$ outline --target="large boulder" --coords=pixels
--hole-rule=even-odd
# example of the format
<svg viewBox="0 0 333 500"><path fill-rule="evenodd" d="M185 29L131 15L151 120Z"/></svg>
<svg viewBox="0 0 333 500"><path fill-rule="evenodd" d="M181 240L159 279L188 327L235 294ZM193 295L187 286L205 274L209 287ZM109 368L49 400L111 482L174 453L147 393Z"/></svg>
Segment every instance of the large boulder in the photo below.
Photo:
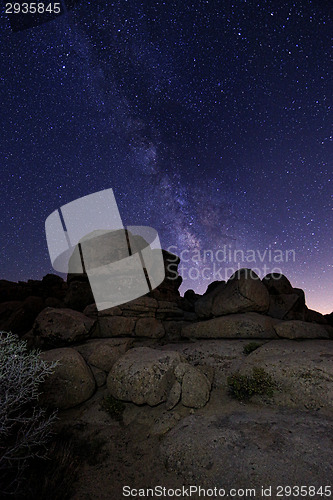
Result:
<svg viewBox="0 0 333 500"><path fill-rule="evenodd" d="M272 326L279 320L253 312L238 314L232 314L211 319L187 325L182 328L182 337L189 338L240 338L260 338L264 339L273 338L278 338Z"/></svg>
<svg viewBox="0 0 333 500"><path fill-rule="evenodd" d="M325 315L322 314L314 310L310 309L307 308L306 311L305 320L309 322L312 322L320 324L327 325L328 323L327 319L326 319Z"/></svg>
<svg viewBox="0 0 333 500"><path fill-rule="evenodd" d="M200 408L206 405L210 396L211 386L211 382L203 372L195 367L187 363L182 363L176 367L175 374L177 378L177 382L181 384L181 401L184 406L194 408Z"/></svg>
<svg viewBox="0 0 333 500"><path fill-rule="evenodd" d="M293 293L298 295L298 300L292 308L286 315L283 319L292 320L298 320L305 321L306 319L306 314L307 310L305 298L305 294L303 290L299 288L293 288Z"/></svg>
<svg viewBox="0 0 333 500"><path fill-rule="evenodd" d="M272 317L280 319L284 319L294 310L297 305L299 301L299 295L294 293L288 294L280 294L278 295L270 294L269 299L269 308L266 314Z"/></svg>
<svg viewBox="0 0 333 500"><path fill-rule="evenodd" d="M156 311L156 318L159 319L167 320L178 319L182 319L184 315L184 314L183 310L179 308L175 302L167 301L158 301L158 308Z"/></svg>
<svg viewBox="0 0 333 500"><path fill-rule="evenodd" d="M277 334L280 338L293 339L321 339L329 338L329 335L324 326L318 324L305 322L303 321L294 320L290 321L283 321L274 325L274 328Z"/></svg>
<svg viewBox="0 0 333 500"><path fill-rule="evenodd" d="M98 311L95 303L93 303L88 305L84 308L83 313L84 315L92 319L96 320L98 316Z"/></svg>
<svg viewBox="0 0 333 500"><path fill-rule="evenodd" d="M65 307L82 312L85 308L94 302L94 297L89 283L72 280L69 285L64 301Z"/></svg>
<svg viewBox="0 0 333 500"><path fill-rule="evenodd" d="M109 339L91 339L83 344L74 347L83 357L87 363L108 373L114 364L133 344L133 339L125 338L111 338Z"/></svg>
<svg viewBox="0 0 333 500"><path fill-rule="evenodd" d="M66 409L71 408L85 401L91 397L95 390L95 381L94 376L81 355L75 350L71 348L61 348L48 351L41 354L41 358L45 361L50 362L59 361L53 372L42 385L42 391L41 402L47 406L62 409Z"/></svg>
<svg viewBox="0 0 333 500"><path fill-rule="evenodd" d="M189 322L188 321L176 320L172 320L168 321L163 321L163 324L165 332L165 336L168 340L169 341L176 341L180 340L182 327L189 324Z"/></svg>
<svg viewBox="0 0 333 500"><path fill-rule="evenodd" d="M288 279L282 274L274 273L270 273L263 278L262 282L266 287L269 293L269 307L267 314L275 318L293 320L306 320L306 313L307 309L305 303L305 295L303 289L293 288Z"/></svg>
<svg viewBox="0 0 333 500"><path fill-rule="evenodd" d="M156 319L152 317L145 318L139 318L136 323L135 331L135 335L138 337L161 338L165 335L165 331L161 320Z"/></svg>
<svg viewBox="0 0 333 500"><path fill-rule="evenodd" d="M152 407L167 400L170 391L175 381L174 369L183 359L181 355L174 351L162 351L145 347L132 348L114 364L107 378L107 387L110 394L116 398L126 401L131 401L137 404L142 404L146 403Z"/></svg>
<svg viewBox="0 0 333 500"><path fill-rule="evenodd" d="M98 318L97 326L93 333L93 337L110 338L110 337L127 336L134 334L136 319L131 317L117 316L103 316Z"/></svg>
<svg viewBox="0 0 333 500"><path fill-rule="evenodd" d="M265 276L262 281L267 288L270 294L293 294L293 288L290 282L283 274L275 273L270 273Z"/></svg>
<svg viewBox="0 0 333 500"><path fill-rule="evenodd" d="M165 278L162 283L148 294L149 296L154 298L158 300L167 301L176 301L180 298L179 288L182 282L182 277L178 273L178 266L180 262L179 257L165 250L162 250L163 257L165 270Z"/></svg>
<svg viewBox="0 0 333 500"><path fill-rule="evenodd" d="M222 281L220 282L214 282L210 284L215 286L212 286L209 292L209 287L208 286L206 293L195 302L195 312L199 318L208 318L212 316L212 307L214 298L221 292L226 288L226 282Z"/></svg>
<svg viewBox="0 0 333 500"><path fill-rule="evenodd" d="M120 305L119 308L124 316L143 317L154 317L156 313L156 310L158 306L158 302L152 297L143 296L128 302ZM100 316L105 315L102 313L107 313L108 310L100 312Z"/></svg>
<svg viewBox="0 0 333 500"><path fill-rule="evenodd" d="M332 454L333 444L333 425L332 420L313 413L266 409L252 411L241 407L238 412L226 414L226 411L205 415L192 415L183 419L165 435L160 446L161 457L169 473L175 473L182 478L184 484L208 489L206 494L193 491L193 498L230 498L229 492L233 491L233 498L264 498L261 493L264 487L268 498L277 499L278 486L304 485L307 492L310 485L315 486L316 491L328 484L333 476ZM222 492L213 494L214 487Z"/></svg>
<svg viewBox="0 0 333 500"><path fill-rule="evenodd" d="M70 309L53 308L47 307L37 317L33 327L33 334L42 347L58 347L67 346L75 342L83 341L90 336L94 321L81 313Z"/></svg>
<svg viewBox="0 0 333 500"><path fill-rule="evenodd" d="M261 312L267 312L269 305L269 294L267 289L258 276L251 269L241 269L230 277L225 287L214 297L212 307L212 313L214 316L218 316L235 313L252 311Z"/></svg>
<svg viewBox="0 0 333 500"><path fill-rule="evenodd" d="M240 367L240 374L251 373L253 367L260 367L270 374L279 389L274 392L273 401L277 404L317 410L324 409L333 413L333 342L329 340L315 340L297 341L280 339L268 342L247 356Z"/></svg>

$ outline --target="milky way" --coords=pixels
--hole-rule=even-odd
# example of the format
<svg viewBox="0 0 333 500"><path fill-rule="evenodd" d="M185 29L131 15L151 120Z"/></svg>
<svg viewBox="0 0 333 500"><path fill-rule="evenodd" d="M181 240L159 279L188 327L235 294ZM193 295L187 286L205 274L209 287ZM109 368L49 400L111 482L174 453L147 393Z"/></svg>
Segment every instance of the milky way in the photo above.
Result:
<svg viewBox="0 0 333 500"><path fill-rule="evenodd" d="M52 270L44 234L44 223L47 216L58 207L84 195L112 187L125 225L150 225L158 230L163 248L171 248L184 257L184 280L181 291L192 288L202 293L209 282L220 277L215 271L243 267L258 268L259 273L278 267L288 276L293 285L305 289L308 307L324 312L333 310L332 241L332 180L331 133L329 115L331 104L329 53L331 29L330 2L320 1L295 2L238 0L233 2L87 1L82 0L67 14L37 27L13 33L3 11L0 18L1 54L0 88L2 105L0 146L2 177L1 216L1 278L12 280L39 279ZM258 252L255 260L245 261L240 252L230 260L215 259L218 249ZM204 250L210 251L215 258L203 260ZM294 250L294 258L285 258L288 250Z"/></svg>

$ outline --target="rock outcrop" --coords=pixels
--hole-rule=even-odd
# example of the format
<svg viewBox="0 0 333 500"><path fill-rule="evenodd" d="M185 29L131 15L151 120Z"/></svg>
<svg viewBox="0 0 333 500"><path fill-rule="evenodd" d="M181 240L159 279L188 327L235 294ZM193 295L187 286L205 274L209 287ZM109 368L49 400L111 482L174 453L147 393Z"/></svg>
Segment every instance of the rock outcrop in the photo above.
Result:
<svg viewBox="0 0 333 500"><path fill-rule="evenodd" d="M256 312L267 312L269 305L269 295L267 289L257 275L250 269L241 269L233 274L228 281L225 287L216 294L212 302L212 314L215 316L219 316L228 314L253 311Z"/></svg>
<svg viewBox="0 0 333 500"><path fill-rule="evenodd" d="M177 273L179 258L163 250L166 278L156 289L141 297L109 309L97 311L86 274L69 273L66 282L56 275L47 275L41 281L30 280L26 283L15 283L0 281L0 328L22 335L29 341L29 346L49 350L42 355L47 359L60 359L60 363L51 379L52 390L45 402L64 409L82 403L94 393L96 387L103 388L115 398L136 404L153 406L164 404L168 413L178 405L184 408L202 408L209 402L212 389L220 388L227 395L227 380L231 373L245 373L252 367L260 365L277 378L289 396L281 400L283 404L292 400L303 409L306 399L321 408L333 397L326 381L332 379L330 353L333 336L332 315L324 316L307 308L303 290L293 287L284 275L269 274L262 280L250 269L240 269L226 282L214 282L209 285L205 294L201 296L189 289L181 298L178 290L182 280ZM104 245L100 252L102 260L108 257L108 247ZM294 393L286 382L288 378L294 382ZM316 398L309 397L310 391L316 392Z"/></svg>

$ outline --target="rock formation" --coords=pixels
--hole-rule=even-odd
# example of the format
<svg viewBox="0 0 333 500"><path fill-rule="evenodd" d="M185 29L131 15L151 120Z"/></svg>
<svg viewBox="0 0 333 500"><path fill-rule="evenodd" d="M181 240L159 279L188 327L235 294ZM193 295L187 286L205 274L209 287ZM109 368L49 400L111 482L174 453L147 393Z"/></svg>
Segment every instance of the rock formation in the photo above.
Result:
<svg viewBox="0 0 333 500"><path fill-rule="evenodd" d="M16 283L0 281L0 329L15 332L28 341L28 346L41 348L44 361L58 361L55 371L42 387L41 403L52 408L58 407L65 424L70 420L73 429L90 428L92 441L99 432L105 433L112 463L93 471L91 484L86 482L86 468L80 479L78 498L85 497L88 487L92 498L100 498L101 491L96 492L96 475L114 470L110 495L101 498L121 497L120 479L127 457L129 448L138 453L136 446L139 434L146 443L143 453L150 457L145 465L141 465L141 456L136 466L142 475L152 469L150 461L159 459L157 473L171 475L172 481L228 488L253 487L259 492L262 485L279 485L283 476L285 484L308 484L308 470L314 483L325 484L333 473L329 439L332 434L333 396L333 326L332 314L325 316L306 307L304 291L293 287L285 276L269 274L262 281L249 269L240 270L226 282L212 282L202 296L189 289L182 298L178 290L182 280L177 273L179 258L163 251L166 275L159 287L144 296L112 308L97 311L87 277L83 274L68 274L67 281L50 274L41 280ZM255 369L274 381L274 392L268 395L260 391L252 397L251 405L233 400L230 389L230 376L237 376L248 388ZM109 439L109 432L116 428L101 409L101 400L124 406L123 422L116 439ZM152 477L148 474L148 483L152 485ZM122 457L116 466L118 452ZM123 433L130 437L125 442Z"/></svg>
<svg viewBox="0 0 333 500"><path fill-rule="evenodd" d="M325 316L306 308L303 290L293 288L286 276L269 274L262 280L249 269L238 270L227 282L214 282L209 285L205 294L201 296L189 289L182 298L178 291L182 278L177 273L179 258L163 250L165 268L165 279L156 289L142 297L109 309L98 311L95 306L87 275L68 273L67 282L55 275L47 275L40 281L30 280L26 283L0 282L0 329L17 333L27 339L30 346L46 350L44 359L61 359L62 368L57 369L52 380L52 391L49 391L50 404L65 408L77 405L92 395L97 388L106 385L108 391L113 397L138 404L158 405L164 402L169 410L180 402L183 406L197 408L204 406L208 401L212 385L226 384L228 368L244 363L244 343L257 340L259 347L250 359L260 359L260 353L264 353L268 341L273 350L291 341L304 339L323 342L333 337L333 328ZM102 255L106 258L107 252L104 244ZM73 382L73 391L65 395Z"/></svg>

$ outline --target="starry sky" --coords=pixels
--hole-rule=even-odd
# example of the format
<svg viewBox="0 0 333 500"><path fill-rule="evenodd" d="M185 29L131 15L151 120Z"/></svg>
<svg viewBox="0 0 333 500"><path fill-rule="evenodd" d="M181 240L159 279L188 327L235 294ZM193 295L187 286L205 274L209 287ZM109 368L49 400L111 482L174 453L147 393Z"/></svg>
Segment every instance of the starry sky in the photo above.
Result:
<svg viewBox="0 0 333 500"><path fill-rule="evenodd" d="M44 225L47 216L62 205L96 191L113 188L124 225L150 225L158 231L162 246L184 256L182 292L191 288L202 294L210 281L227 277L238 267L256 268L261 276L275 268L281 269L295 286L305 289L308 307L328 314L333 308L332 231L332 138L330 114L332 88L330 59L331 3L325 0L220 0L175 1L145 0L81 0L73 9L50 22L17 32L12 32L8 18L2 10L0 17L0 79L1 107L0 130L1 195L0 199L1 231L0 278L15 281L41 278L52 270L46 243ZM286 252L293 250L293 258L286 259Z"/></svg>

